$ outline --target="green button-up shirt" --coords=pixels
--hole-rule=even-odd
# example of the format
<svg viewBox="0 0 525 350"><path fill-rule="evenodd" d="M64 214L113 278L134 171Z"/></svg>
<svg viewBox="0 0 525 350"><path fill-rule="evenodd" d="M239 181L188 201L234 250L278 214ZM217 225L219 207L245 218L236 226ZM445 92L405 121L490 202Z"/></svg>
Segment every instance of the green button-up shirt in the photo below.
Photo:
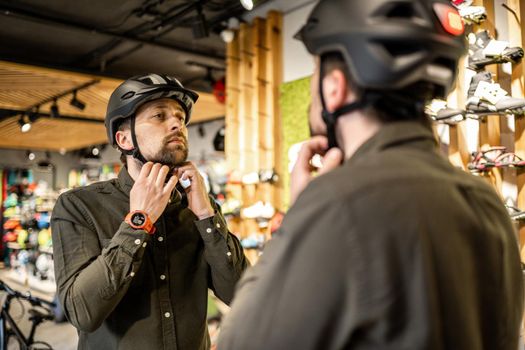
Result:
<svg viewBox="0 0 525 350"><path fill-rule="evenodd" d="M218 350L259 350L423 349L432 350L455 349L517 349L523 306L523 283L516 235L506 210L494 190L480 179L456 169L438 153L431 131L414 122L398 122L385 125L339 168L312 181L286 215L279 233L267 246L258 264L246 272L240 282L231 310L222 326Z"/></svg>
<svg viewBox="0 0 525 350"><path fill-rule="evenodd" d="M141 349L175 349L184 350L209 349L209 341L206 320L208 288L212 289L218 297L227 303L231 302L235 284L248 264L238 240L230 233L216 206L216 215L200 221L187 207L187 199L176 192L156 225L155 235L148 235L145 231L132 229L123 219L129 211L129 194L134 182L124 167L118 178L69 191L60 196L51 217L55 268L59 298L69 320L79 331L79 349Z"/></svg>

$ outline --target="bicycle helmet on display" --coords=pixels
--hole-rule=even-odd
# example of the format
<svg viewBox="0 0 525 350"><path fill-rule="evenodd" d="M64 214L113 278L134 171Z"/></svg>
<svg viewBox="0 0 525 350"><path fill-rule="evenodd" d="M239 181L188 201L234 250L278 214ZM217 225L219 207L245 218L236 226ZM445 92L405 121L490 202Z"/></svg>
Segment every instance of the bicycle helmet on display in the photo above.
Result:
<svg viewBox="0 0 525 350"><path fill-rule="evenodd" d="M466 52L466 42L464 36L464 25L458 12L448 1L440 0L368 0L364 1L342 0L321 0L313 9L305 24L297 35L310 53L322 57L329 53L339 53L343 58L356 86L364 92L358 101L344 106L330 114L326 109L323 95L319 89L323 108L323 119L328 127L330 143L334 146L335 138L334 128L336 119L343 114L373 104L367 92L375 92L390 93L423 83L432 88L432 98L445 97L454 85L457 74L457 68L460 57Z"/></svg>
<svg viewBox="0 0 525 350"><path fill-rule="evenodd" d="M119 126L124 119L131 118L131 133L134 149L130 151L120 149L126 154L132 155L144 163L147 162L140 152L136 138L135 129L135 113L138 108L145 103L154 100L164 98L170 98L175 100L180 103L186 114L185 124L189 123L193 106L199 97L197 93L185 88L176 78L164 75L154 74L147 74L149 75L137 76L128 79L121 84L112 94L109 101L105 120L105 124L109 141L112 146L117 146L115 136Z"/></svg>

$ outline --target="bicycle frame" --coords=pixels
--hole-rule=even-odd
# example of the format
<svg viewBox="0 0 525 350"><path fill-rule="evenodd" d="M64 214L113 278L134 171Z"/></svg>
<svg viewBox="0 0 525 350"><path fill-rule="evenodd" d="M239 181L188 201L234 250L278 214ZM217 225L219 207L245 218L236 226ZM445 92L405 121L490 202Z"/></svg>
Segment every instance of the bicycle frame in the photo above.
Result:
<svg viewBox="0 0 525 350"><path fill-rule="evenodd" d="M0 311L0 350L7 350L8 342L11 337L15 337L21 347L21 350L28 350L33 345L38 343L47 345L51 349L51 345L40 342L34 342L34 336L38 325L45 321L45 318L35 316L35 315L29 318L31 322L31 328L28 336L26 337L9 313L12 299L24 299L28 298L32 306L35 299L30 296L26 297L23 296L19 293L12 290L0 281L0 282L4 288L8 293ZM42 303L50 303L39 299L40 307Z"/></svg>
<svg viewBox="0 0 525 350"><path fill-rule="evenodd" d="M37 326L33 323L29 339L25 337L20 329L16 324L12 317L8 313L12 297L13 296L8 295L0 313L0 340L1 338L0 346L0 350L7 350L8 341L11 335L14 335L22 345L24 349L28 348L32 342L32 338L34 334L34 329Z"/></svg>

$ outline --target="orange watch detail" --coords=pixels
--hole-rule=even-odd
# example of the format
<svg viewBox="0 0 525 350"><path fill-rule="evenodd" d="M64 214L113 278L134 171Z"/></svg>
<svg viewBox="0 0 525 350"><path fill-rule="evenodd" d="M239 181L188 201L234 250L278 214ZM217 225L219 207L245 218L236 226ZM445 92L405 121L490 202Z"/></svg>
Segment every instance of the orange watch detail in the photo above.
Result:
<svg viewBox="0 0 525 350"><path fill-rule="evenodd" d="M156 229L146 212L140 210L136 210L127 214L125 218L125 222L129 224L132 228L136 229L140 229L145 231L149 234L154 234Z"/></svg>

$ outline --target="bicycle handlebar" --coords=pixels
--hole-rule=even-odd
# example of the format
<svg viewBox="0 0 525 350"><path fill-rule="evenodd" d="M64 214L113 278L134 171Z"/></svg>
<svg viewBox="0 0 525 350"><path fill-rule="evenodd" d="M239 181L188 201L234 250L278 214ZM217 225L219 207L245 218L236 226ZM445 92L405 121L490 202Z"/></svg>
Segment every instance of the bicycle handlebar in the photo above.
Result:
<svg viewBox="0 0 525 350"><path fill-rule="evenodd" d="M56 303L48 301L31 295L30 292L25 293L21 293L15 290L14 290L1 280L0 281L0 290L4 290L9 296L26 300L33 306L38 306L42 307L47 306L51 308L56 307Z"/></svg>

